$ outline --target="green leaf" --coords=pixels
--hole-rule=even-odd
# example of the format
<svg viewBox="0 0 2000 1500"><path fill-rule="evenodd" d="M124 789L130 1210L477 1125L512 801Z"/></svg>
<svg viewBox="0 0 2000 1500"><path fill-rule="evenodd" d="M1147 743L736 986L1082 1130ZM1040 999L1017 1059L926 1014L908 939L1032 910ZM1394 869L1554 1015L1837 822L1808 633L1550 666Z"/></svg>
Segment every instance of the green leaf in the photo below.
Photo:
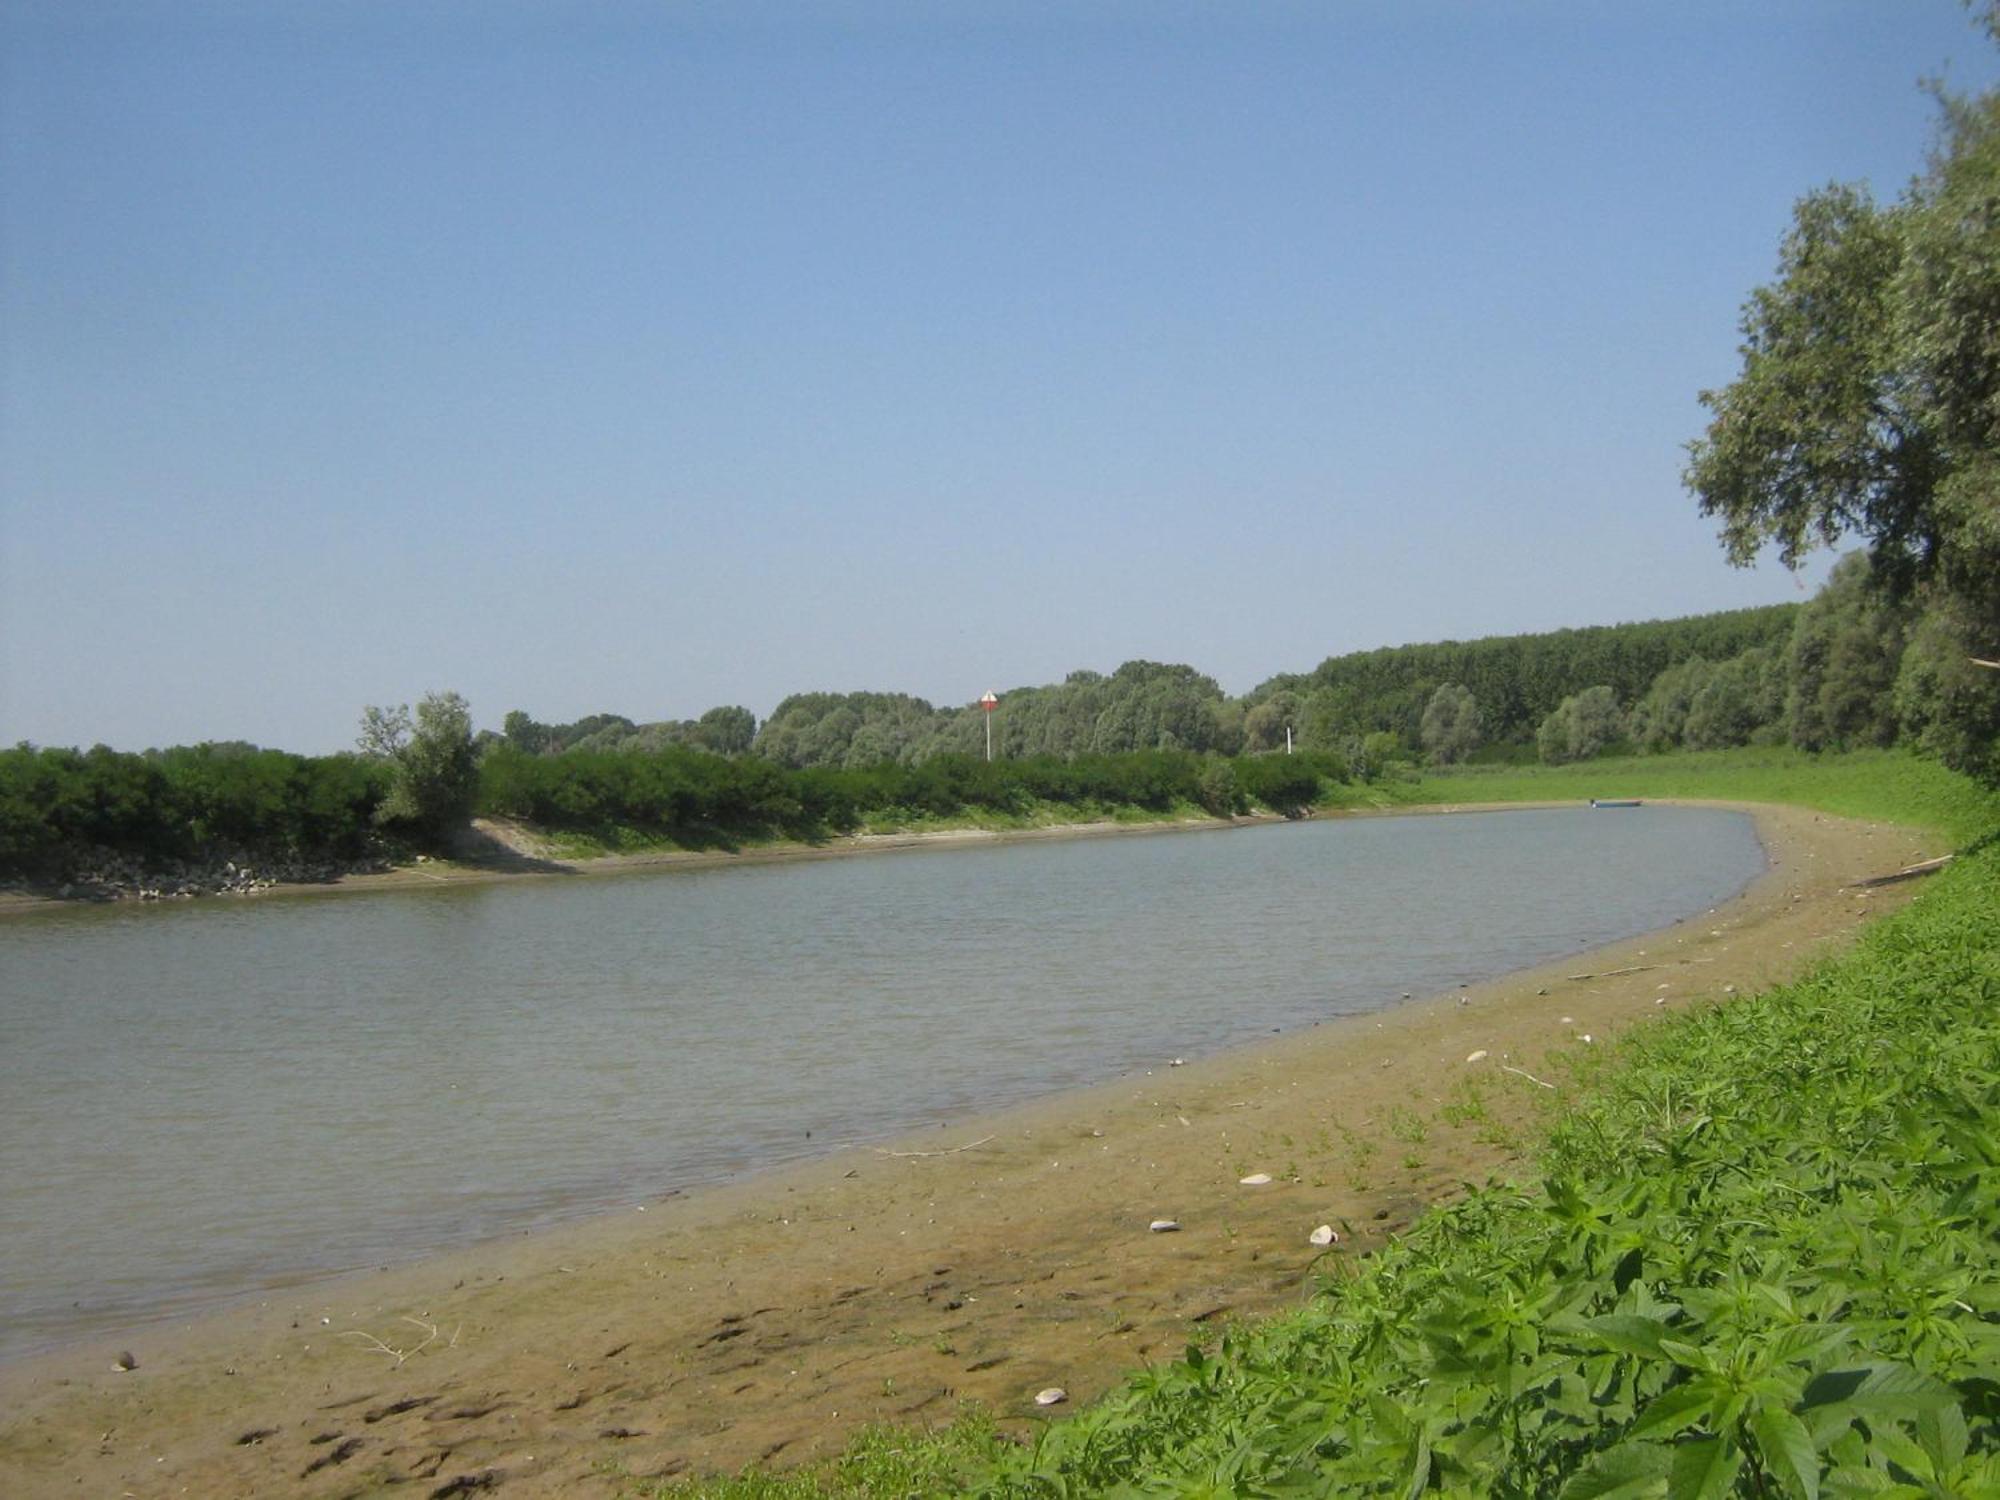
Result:
<svg viewBox="0 0 2000 1500"><path fill-rule="evenodd" d="M1628 1441L1596 1455L1585 1468L1573 1476L1560 1492L1559 1500L1651 1500L1666 1494L1668 1476L1675 1450L1663 1445Z"/></svg>
<svg viewBox="0 0 2000 1500"><path fill-rule="evenodd" d="M1668 1478L1668 1500L1712 1500L1727 1493L1741 1467L1744 1454L1734 1443L1724 1438L1705 1438L1684 1443L1676 1448Z"/></svg>
<svg viewBox="0 0 2000 1500"><path fill-rule="evenodd" d="M1948 1386L1907 1366L1893 1362L1876 1362L1862 1367L1819 1374L1807 1383L1801 1403L1802 1410L1834 1405L1860 1414L1910 1417L1956 1405L1956 1396Z"/></svg>
<svg viewBox="0 0 2000 1500"><path fill-rule="evenodd" d="M1570 1327L1560 1331L1573 1331L1599 1344L1626 1353L1651 1358L1662 1358L1661 1341L1670 1334L1667 1325L1658 1319L1634 1314L1612 1314L1598 1317L1573 1320Z"/></svg>
<svg viewBox="0 0 2000 1500"><path fill-rule="evenodd" d="M1917 1441L1932 1460L1940 1477L1958 1466L1964 1461L1968 1445L1968 1432L1961 1409L1956 1404L1934 1411L1927 1411L1918 1418L1916 1425Z"/></svg>
<svg viewBox="0 0 2000 1500"><path fill-rule="evenodd" d="M1701 1420L1713 1403L1714 1392L1708 1382L1694 1382L1668 1390L1648 1404L1632 1424L1629 1435L1635 1438L1657 1435L1672 1436Z"/></svg>
<svg viewBox="0 0 2000 1500"><path fill-rule="evenodd" d="M1810 1500L1816 1500L1819 1490L1820 1463L1809 1434L1800 1419L1782 1408L1766 1406L1751 1412L1748 1424L1757 1441L1760 1458L1765 1468L1783 1479L1789 1490Z"/></svg>

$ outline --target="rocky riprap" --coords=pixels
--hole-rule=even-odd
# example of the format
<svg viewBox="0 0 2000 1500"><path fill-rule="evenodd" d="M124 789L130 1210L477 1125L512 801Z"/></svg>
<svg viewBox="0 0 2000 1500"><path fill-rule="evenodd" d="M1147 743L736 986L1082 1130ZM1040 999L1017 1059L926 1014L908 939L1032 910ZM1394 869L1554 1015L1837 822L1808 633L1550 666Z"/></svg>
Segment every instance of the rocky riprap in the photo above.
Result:
<svg viewBox="0 0 2000 1500"><path fill-rule="evenodd" d="M242 895L284 884L326 884L350 874L379 873L391 869L390 860L380 856L348 861L291 857L259 858L248 856L211 861L176 862L150 867L136 856L99 850L89 857L77 859L63 875L14 887L35 894L69 900L174 900L206 895Z"/></svg>

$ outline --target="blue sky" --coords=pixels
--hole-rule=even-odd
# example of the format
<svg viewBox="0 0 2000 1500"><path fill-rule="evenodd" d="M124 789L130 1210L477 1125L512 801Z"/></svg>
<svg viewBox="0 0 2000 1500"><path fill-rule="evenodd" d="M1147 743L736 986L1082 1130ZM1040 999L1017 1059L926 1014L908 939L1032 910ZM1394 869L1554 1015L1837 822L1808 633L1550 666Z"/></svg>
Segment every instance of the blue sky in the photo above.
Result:
<svg viewBox="0 0 2000 1500"><path fill-rule="evenodd" d="M1740 302L1771 271L1794 197L1827 180L1866 180L1890 198L1921 165L1935 119L1920 78L1985 87L1997 57L1952 0L1736 3L915 4L0 3L0 743L148 745L234 737L315 752L350 744L360 707L454 687L489 726L517 706L549 721L607 709L650 720L814 689L901 689L946 702L1136 657L1193 662L1235 693L1341 650L1671 615L1802 597L1783 569L1730 570L1678 478L1702 389L1733 377Z"/></svg>

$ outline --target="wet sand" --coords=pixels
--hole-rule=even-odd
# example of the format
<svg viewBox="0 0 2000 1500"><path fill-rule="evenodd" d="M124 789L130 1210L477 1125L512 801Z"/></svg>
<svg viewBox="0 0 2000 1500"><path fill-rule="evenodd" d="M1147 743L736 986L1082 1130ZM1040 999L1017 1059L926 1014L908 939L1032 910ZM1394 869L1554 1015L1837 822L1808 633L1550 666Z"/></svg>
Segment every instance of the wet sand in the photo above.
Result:
<svg viewBox="0 0 2000 1500"><path fill-rule="evenodd" d="M1788 809L1756 809L1772 868L1737 899L1662 932L1371 1017L1350 1018L1016 1108L572 1225L377 1272L312 1283L201 1319L148 1327L0 1368L0 1491L10 1495L247 1495L614 1494L637 1478L793 1462L839 1450L855 1425L881 1420L941 1424L975 1400L1018 1429L1049 1417L1032 1395L1053 1384L1086 1401L1144 1360L1171 1357L1232 1319L1272 1312L1310 1295L1319 1223L1340 1229L1339 1258L1367 1253L1462 1183L1505 1171L1565 1075L1562 1057L1668 1011L1776 982L1918 888L1915 882L1858 892L1851 884L1944 851L1942 839ZM1148 1232L1164 1216L1181 1231Z"/></svg>

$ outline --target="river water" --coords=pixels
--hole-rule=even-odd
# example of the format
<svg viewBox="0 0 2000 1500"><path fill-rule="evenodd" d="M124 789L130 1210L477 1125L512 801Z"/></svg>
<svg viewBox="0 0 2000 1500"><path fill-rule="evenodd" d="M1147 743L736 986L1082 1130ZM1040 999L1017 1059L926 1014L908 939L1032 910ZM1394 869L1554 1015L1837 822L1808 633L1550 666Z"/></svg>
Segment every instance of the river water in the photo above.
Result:
<svg viewBox="0 0 2000 1500"><path fill-rule="evenodd" d="M305 1274L369 1266L610 1207L989 1106L1005 1104L1505 972L1664 925L1734 894L1764 867L1753 825L1739 813L1652 807L1322 821L1190 835L1022 843L869 857L293 899L53 910L0 921L0 1355L18 1355L95 1329L198 1308Z"/></svg>

